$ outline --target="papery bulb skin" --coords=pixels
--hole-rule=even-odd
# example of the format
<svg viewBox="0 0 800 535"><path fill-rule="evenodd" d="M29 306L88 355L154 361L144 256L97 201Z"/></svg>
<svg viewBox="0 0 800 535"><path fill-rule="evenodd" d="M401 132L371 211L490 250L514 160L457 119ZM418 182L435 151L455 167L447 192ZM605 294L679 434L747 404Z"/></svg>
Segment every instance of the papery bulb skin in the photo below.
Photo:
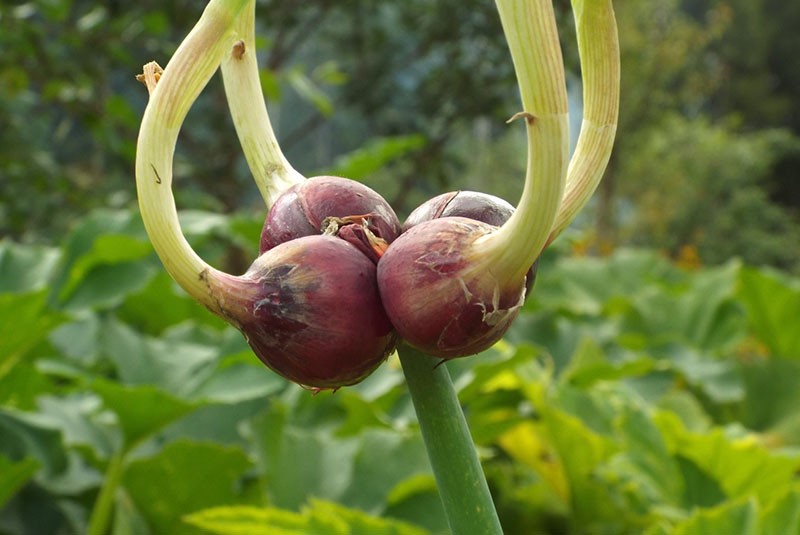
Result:
<svg viewBox="0 0 800 535"><path fill-rule="evenodd" d="M316 235L299 238L277 245L258 258L244 275L227 279L222 290L215 291L215 298L226 317L242 331L255 354L270 368L287 379L316 390L331 389L358 383L378 367L395 348L396 335L383 309L377 288L375 264L352 245L336 237Z"/></svg>
<svg viewBox="0 0 800 535"><path fill-rule="evenodd" d="M516 317L524 301L525 291L525 276L516 281L500 281L491 274L491 267L480 255L476 240L496 230L496 226L461 217L445 217L422 222L409 228L390 246L378 264L378 285L386 313L400 336L413 346L431 355L445 359L467 356L485 350L501 338Z"/></svg>
<svg viewBox="0 0 800 535"><path fill-rule="evenodd" d="M321 176L308 179L288 189L274 203L267 216L261 233L260 252L268 251L279 244L304 236L316 235L332 231L328 226L331 218L353 218L348 221L339 221L334 233L357 247L377 262L379 254L375 254L373 245L363 231L365 227L373 236L387 244L392 242L400 233L400 222L392 208L381 195L363 184L346 178L327 176ZM362 226L362 229L346 228L352 226Z"/></svg>
<svg viewBox="0 0 800 535"><path fill-rule="evenodd" d="M445 217L464 217L486 223L498 227L504 224L511 216L515 209L511 204L499 197L481 192L465 191L456 191L441 194L430 199L418 207L411 213L403 224L403 232L425 221ZM538 258L528 272L526 278L526 298L530 295L535 281L538 268Z"/></svg>
<svg viewBox="0 0 800 535"><path fill-rule="evenodd" d="M441 194L430 199L415 209L408 217L402 226L404 231L424 221L444 217L465 217L496 226L500 226L512 216L515 207L503 199L486 193L467 191L457 191Z"/></svg>

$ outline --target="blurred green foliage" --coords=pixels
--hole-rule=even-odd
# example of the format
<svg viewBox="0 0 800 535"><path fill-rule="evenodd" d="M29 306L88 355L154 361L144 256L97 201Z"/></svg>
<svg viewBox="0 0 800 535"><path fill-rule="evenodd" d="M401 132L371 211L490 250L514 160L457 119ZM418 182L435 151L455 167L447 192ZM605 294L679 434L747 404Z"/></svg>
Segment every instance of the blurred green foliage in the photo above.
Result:
<svg viewBox="0 0 800 535"><path fill-rule="evenodd" d="M751 262L796 270L800 155L800 80L797 75L800 43L789 29L800 23L800 10L792 3L768 1L706 0L651 2L616 0L623 66L621 117L617 146L599 194L576 226L596 251L632 243L662 248L675 257L687 246L696 250L701 261L715 264L737 255ZM441 0L402 3L260 0L256 11L262 84L282 147L295 167L305 173L351 173L387 196L401 217L430 196L448 189L467 188L490 192L514 202L520 192L525 161L524 131L503 122L518 109L514 76L492 2ZM50 0L46 2L6 2L0 8L0 180L0 233L25 242L49 243L61 239L89 208L134 205L132 170L138 121L146 102L145 90L132 79L146 61L165 62L204 7L192 2L94 3L79 0ZM233 133L219 79L214 79L190 114L178 144L176 196L180 207L227 212L264 213ZM574 109L580 110L579 72L568 1L556 1ZM247 267L243 259L230 259L235 267Z"/></svg>
<svg viewBox="0 0 800 535"><path fill-rule="evenodd" d="M800 7L791 2L732 0L617 1L623 64L623 97L617 146L601 190L573 230L542 259L537 289L506 340L478 357L449 362L507 534L617 534L800 533L800 338L792 323L800 314L798 259L800 44L793 28L800 24ZM401 372L394 358L358 386L315 397L265 370L236 332L187 298L165 274L149 245L134 204L133 161L138 124L147 96L133 77L148 60L164 63L198 17L203 3L51 0L0 4L0 377L0 533L363 533L443 533L447 528ZM492 2L415 0L402 3L262 0L257 8L261 81L279 138L292 163L305 174L336 172L364 181L388 197L401 215L444 189L471 188L516 199L525 170L524 132L503 123L518 107L511 67ZM254 256L264 211L236 142L219 80L215 78L190 114L177 148L176 191L184 231L199 254L215 266L242 272ZM573 101L580 90L567 1L557 6ZM584 249L604 250L618 248L605 259L579 256Z"/></svg>
<svg viewBox="0 0 800 535"><path fill-rule="evenodd" d="M447 527L399 363L393 358L360 385L313 395L270 372L251 354L242 336L186 297L160 268L134 212L104 210L88 214L58 248L0 242L0 469L0 533L326 533L403 534L444 533ZM448 363L481 455L506 534L661 533L800 533L800 335L786 323L800 314L800 280L773 270L745 267L739 261L697 270L678 267L657 252L623 249L604 259L569 255L561 245L542 258L537 288L505 340L481 355ZM192 245L209 259L242 241L239 221L196 211L184 217Z"/></svg>

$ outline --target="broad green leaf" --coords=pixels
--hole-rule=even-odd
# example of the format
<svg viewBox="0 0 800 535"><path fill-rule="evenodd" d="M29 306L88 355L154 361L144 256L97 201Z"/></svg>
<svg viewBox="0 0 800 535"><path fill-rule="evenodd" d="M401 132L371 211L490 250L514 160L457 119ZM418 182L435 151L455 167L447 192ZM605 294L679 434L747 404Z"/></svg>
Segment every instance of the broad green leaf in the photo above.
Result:
<svg viewBox="0 0 800 535"><path fill-rule="evenodd" d="M678 330L684 334L686 339L697 347L709 350L719 350L728 346L740 338L743 325L743 318L737 306L732 303L741 267L738 262L732 262L724 266L699 272L692 277L690 288L681 296L679 310L680 314L675 318L679 325Z"/></svg>
<svg viewBox="0 0 800 535"><path fill-rule="evenodd" d="M529 467L543 480L554 495L565 504L569 502L570 496L570 489L563 463L558 460L557 453L552 445L548 442L541 425L527 420L498 437L498 443L512 459Z"/></svg>
<svg viewBox="0 0 800 535"><path fill-rule="evenodd" d="M612 456L617 448L611 440L594 432L580 419L557 408L548 394L546 383L533 383L526 386L526 392L531 402L536 408L543 438L547 442L548 450L554 452L555 456L551 461L561 464L568 484L567 503L577 521L589 525L602 523L616 514L607 489L599 479L595 477L595 471Z"/></svg>
<svg viewBox="0 0 800 535"><path fill-rule="evenodd" d="M426 139L421 135L400 136L379 138L374 138L370 140L363 146L336 159L329 173L336 176L344 176L356 180L362 180L366 179L393 161L412 151L419 149L425 145Z"/></svg>
<svg viewBox="0 0 800 535"><path fill-rule="evenodd" d="M742 269L740 277L741 282L738 294L746 310L748 322L753 332L770 350L774 355L789 358L800 359L800 329L793 328L792 322L800 317L800 281L783 276L775 272L748 268Z"/></svg>
<svg viewBox="0 0 800 535"><path fill-rule="evenodd" d="M720 486L718 480L702 469L694 462L679 455L674 458L680 469L684 488L683 503L684 510L692 510L698 507L710 507L718 505L727 499L726 493Z"/></svg>
<svg viewBox="0 0 800 535"><path fill-rule="evenodd" d="M114 505L113 520L113 525L111 531L112 535L151 535L152 531L147 524L146 520L138 510L127 493L120 493Z"/></svg>
<svg viewBox="0 0 800 535"><path fill-rule="evenodd" d="M592 339L584 338L561 376L562 380L567 381L578 387L585 388L598 381L612 381L626 377L643 375L652 370L656 364L652 359L646 356L639 356L619 362L610 362L605 353Z"/></svg>
<svg viewBox="0 0 800 535"><path fill-rule="evenodd" d="M119 425L124 435L126 446L131 447L141 440L160 430L166 425L187 414L199 406L179 399L164 391L150 385L126 386L104 380L98 379L91 384L92 389L102 398L105 405L117 415Z"/></svg>
<svg viewBox="0 0 800 535"><path fill-rule="evenodd" d="M206 443L180 441L169 444L154 456L130 462L123 476L124 487L155 533L179 533L188 535L202 532L185 524L182 519L185 515L210 507L236 504L241 498L239 489L243 475L252 466L246 454L238 448Z"/></svg>
<svg viewBox="0 0 800 535"><path fill-rule="evenodd" d="M71 232L65 241L61 261L54 275L51 290L51 304L60 301L69 296L93 268L103 265L112 265L142 258L152 250L147 243L145 232L140 218L130 211L97 210L91 213L80 221L79 225ZM134 248L131 252L125 249L126 244Z"/></svg>
<svg viewBox="0 0 800 535"><path fill-rule="evenodd" d="M800 486L794 485L785 495L780 497L764 509L759 522L759 531L760 535L773 535L796 534L800 533Z"/></svg>
<svg viewBox="0 0 800 535"><path fill-rule="evenodd" d="M676 414L681 420L683 424L688 430L698 432L703 432L710 428L712 424L711 418L697 397L688 391L680 389L673 389L659 400L657 407L661 409L670 411Z"/></svg>
<svg viewBox="0 0 800 535"><path fill-rule="evenodd" d="M231 506L229 507L218 507L207 509L190 514L184 517L184 522L209 532L222 535L307 535L309 521L308 516L297 512L274 508L260 508L249 506Z"/></svg>
<svg viewBox="0 0 800 535"><path fill-rule="evenodd" d="M323 427L303 429L291 426L280 427L280 417L273 415L269 418L260 420L254 428L254 432L262 435L267 442L259 449L258 454L263 465L266 487L272 503L279 507L297 510L311 496L338 501L344 494L353 482L354 460L359 447L359 441L353 438L339 439ZM266 426L272 427L267 433Z"/></svg>
<svg viewBox="0 0 800 535"><path fill-rule="evenodd" d="M15 365L32 349L47 336L50 331L64 319L61 315L48 309L45 304L46 298L46 290L30 293L13 294L9 293L0 294L0 378L8 374Z"/></svg>
<svg viewBox="0 0 800 535"><path fill-rule="evenodd" d="M70 311L80 311L90 309L99 309L110 308L120 305L128 294L135 292L144 287L156 271L154 266L143 262L115 262L117 263L95 265L83 278L76 282L70 294L64 297L63 306Z"/></svg>
<svg viewBox="0 0 800 535"><path fill-rule="evenodd" d="M388 506L384 515L402 520L427 529L431 532L437 534L448 533L448 525L434 477L430 475L417 475L401 482L391 491L388 497Z"/></svg>
<svg viewBox="0 0 800 535"><path fill-rule="evenodd" d="M46 286L60 257L60 250L56 248L22 245L3 239L0 243L0 293L24 293L42 289Z"/></svg>
<svg viewBox="0 0 800 535"><path fill-rule="evenodd" d="M370 429L358 436L358 448L354 456L352 476L352 482L338 501L349 506L374 514L381 514L385 511L389 496L396 486L410 477L431 474L431 470L424 445L420 434L408 432L402 433L393 430L377 429Z"/></svg>
<svg viewBox="0 0 800 535"><path fill-rule="evenodd" d="M698 509L690 518L676 526L672 532L675 535L706 535L715 534L760 535L758 528L758 509L754 500L739 501L728 502L711 509Z"/></svg>
<svg viewBox="0 0 800 535"><path fill-rule="evenodd" d="M225 360L221 365L193 394L192 398L211 402L234 403L265 397L280 391L287 385L287 381L268 369L251 353L235 355Z"/></svg>
<svg viewBox="0 0 800 535"><path fill-rule="evenodd" d="M763 503L767 503L778 495L793 481L794 475L800 468L800 458L786 453L774 452L764 447L752 435L741 438L729 438L721 428L716 428L706 433L693 433L686 430L674 414L660 412L655 415L655 422L661 430L671 452L690 460L700 469L716 480L727 495L732 498L755 496Z"/></svg>
<svg viewBox="0 0 800 535"><path fill-rule="evenodd" d="M120 320L142 332L154 336L160 335L166 328L185 321L191 321L218 326L225 325L222 321L183 292L164 270L158 270L145 286L133 293L128 295L120 307L117 314Z"/></svg>
<svg viewBox="0 0 800 535"><path fill-rule="evenodd" d="M102 407L102 403L99 397L92 393L74 393L59 397L51 396L44 396L38 399L39 410L43 420L50 422L53 427L61 430L64 446L89 446L99 459L106 459L112 455L119 445L119 437L110 420L108 412Z"/></svg>
<svg viewBox="0 0 800 535"><path fill-rule="evenodd" d="M736 363L728 359L717 358L699 353L690 347L678 345L672 345L657 349L655 353L668 361L671 366L682 375L688 383L698 388L711 399L715 402L721 404L730 403L742 400L745 395L745 390L742 377Z"/></svg>
<svg viewBox="0 0 800 535"><path fill-rule="evenodd" d="M72 321L62 325L49 333L49 341L62 355L77 363L87 367L96 363L99 351L99 339L101 324L98 315L94 313L87 313Z"/></svg>
<svg viewBox="0 0 800 535"><path fill-rule="evenodd" d="M689 275L678 284L650 284L642 287L624 301L633 307L626 311L626 330L637 332L644 337L648 345L673 341L687 344L703 350L720 351L733 346L742 336L744 329L744 319L739 308L733 301L739 272L739 264L731 263L725 266Z"/></svg>
<svg viewBox="0 0 800 535"><path fill-rule="evenodd" d="M23 361L17 364L6 375L0 376L0 405L21 410L30 410L35 408L35 401L38 396L53 389L53 385L40 369L41 360L34 362Z"/></svg>
<svg viewBox="0 0 800 535"><path fill-rule="evenodd" d="M183 337L170 338L165 336L154 338L140 334L127 325L115 320L109 320L103 324L101 335L101 348L103 353L109 357L116 367L121 382L125 384L152 384L179 396L188 397L214 373L220 350L216 347L187 340Z"/></svg>
<svg viewBox="0 0 800 535"><path fill-rule="evenodd" d="M227 234L229 227L229 219L224 215L211 212L195 210L183 210L178 214L182 232L186 235L208 235L212 233Z"/></svg>
<svg viewBox="0 0 800 535"><path fill-rule="evenodd" d="M341 533L345 535L426 535L426 531L418 527L403 522L372 516L360 510L348 508L338 504L316 499L312 499L304 510L305 514L310 517L309 522L309 535L326 535L332 533Z"/></svg>
<svg viewBox="0 0 800 535"><path fill-rule="evenodd" d="M17 462L13 462L3 455L0 455L0 511L8 501L25 483L31 479L40 466L40 464L35 458L25 458Z"/></svg>
<svg viewBox="0 0 800 535"><path fill-rule="evenodd" d="M266 68L261 68L259 71L259 79L262 91L265 95L266 98L273 100L279 100L281 97L281 87L278 78L273 71Z"/></svg>
<svg viewBox="0 0 800 535"><path fill-rule="evenodd" d="M621 477L629 482L630 488L626 492L635 492L645 499L648 505L671 506L679 506L685 489L679 466L670 454L658 428L654 424L649 416L640 408L631 403L621 409L622 413L615 423L620 439L622 451L614 457L606 468L611 470L614 477Z"/></svg>
<svg viewBox="0 0 800 535"><path fill-rule="evenodd" d="M770 358L741 363L740 368L746 392L742 406L741 422L749 428L763 432L769 441L777 446L800 443L800 428L797 421L800 404L800 361L793 359Z"/></svg>
<svg viewBox="0 0 800 535"><path fill-rule="evenodd" d="M42 467L46 476L53 476L67 469L67 458L60 431L53 427L36 414L16 411L0 407L0 454L14 460L19 460L30 457L36 459Z"/></svg>
<svg viewBox="0 0 800 535"><path fill-rule="evenodd" d="M243 506L217 507L194 513L183 518L187 523L219 535L329 535L333 534L350 535L424 535L428 532L418 527L396 520L371 516L362 511L345 507L335 503L313 499L299 513L272 507L260 508Z"/></svg>
<svg viewBox="0 0 800 535"><path fill-rule="evenodd" d="M62 299L66 299L75 292L77 286L82 283L86 284L85 280L97 270L100 266L104 266L125 263L144 258L152 252L152 248L147 241L126 234L104 234L96 237L92 244L92 248L74 261L70 268L67 282L61 290L60 295Z"/></svg>
<svg viewBox="0 0 800 535"><path fill-rule="evenodd" d="M449 362L448 366L462 402L473 439L478 446L494 444L498 437L525 419L518 409L527 402L521 388L525 377L541 373L535 360L539 353L536 349L525 345L514 348L501 341L490 351L483 353L475 364L464 359L460 362ZM463 369L459 370L459 364L464 364Z"/></svg>
<svg viewBox="0 0 800 535"><path fill-rule="evenodd" d="M624 249L618 251L612 256L604 259L596 258L563 258L558 261L555 270L551 273L541 273L541 280L537 284L535 305L556 308L578 314L596 315L602 312L609 301L616 297L634 297L650 290L649 287L658 287L666 282L683 279L684 275L654 252Z"/></svg>

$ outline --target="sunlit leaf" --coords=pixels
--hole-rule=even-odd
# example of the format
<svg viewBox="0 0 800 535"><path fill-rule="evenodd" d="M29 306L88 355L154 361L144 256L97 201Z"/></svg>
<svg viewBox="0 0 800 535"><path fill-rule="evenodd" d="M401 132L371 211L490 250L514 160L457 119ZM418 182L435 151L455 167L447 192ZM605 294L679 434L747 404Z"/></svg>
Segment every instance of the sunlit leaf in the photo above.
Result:
<svg viewBox="0 0 800 535"><path fill-rule="evenodd" d="M752 500L745 501L732 501L711 509L699 509L689 519L675 527L672 533L676 535L703 535L716 534L759 535L757 504Z"/></svg>
<svg viewBox="0 0 800 535"><path fill-rule="evenodd" d="M770 451L751 436L740 438L729 438L722 428L717 428L707 433L693 433L685 430L675 415L667 413L656 413L656 422L661 430L671 452L690 460L698 467L716 480L728 496L732 498L755 496L763 503L767 503L773 499L793 481L794 475L800 468L800 459L790 454Z"/></svg>
<svg viewBox="0 0 800 535"><path fill-rule="evenodd" d="M800 533L800 486L794 484L786 493L764 508L759 524L760 535L778 535Z"/></svg>
<svg viewBox="0 0 800 535"><path fill-rule="evenodd" d="M302 535L308 533L309 520L307 516L297 512L274 508L260 508L249 506L232 506L228 507L218 507L207 509L190 514L184 517L185 522L209 532L221 535Z"/></svg>
<svg viewBox="0 0 800 535"><path fill-rule="evenodd" d="M418 527L395 520L371 516L359 510L344 507L334 503L316 499L310 501L300 513L272 507L262 508L242 506L213 508L187 515L184 520L190 524L220 535L326 535L330 534L365 535L424 535L428 532Z"/></svg>

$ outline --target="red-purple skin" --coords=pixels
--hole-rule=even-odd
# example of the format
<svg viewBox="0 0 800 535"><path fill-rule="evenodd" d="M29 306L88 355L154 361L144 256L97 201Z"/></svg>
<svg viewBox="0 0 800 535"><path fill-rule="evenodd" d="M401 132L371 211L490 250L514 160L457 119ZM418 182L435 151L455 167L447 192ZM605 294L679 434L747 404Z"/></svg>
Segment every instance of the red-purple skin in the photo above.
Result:
<svg viewBox="0 0 800 535"><path fill-rule="evenodd" d="M445 217L465 217L499 227L511 217L515 209L512 205L503 199L486 193L467 191L455 191L438 195L430 199L415 209L408 217L403 225L403 232L418 224L428 220ZM526 298L530 295L535 281L538 268L538 258L526 275Z"/></svg>
<svg viewBox="0 0 800 535"><path fill-rule="evenodd" d="M370 374L393 351L396 344L396 334L382 307L377 286L375 264L352 245L336 237L317 235L298 238L278 245L259 257L244 275L227 279L224 290L214 293L218 305L244 334L250 346L261 361L281 376L312 389L332 389L357 383Z"/></svg>
<svg viewBox="0 0 800 535"><path fill-rule="evenodd" d="M511 217L514 211L514 207L506 201L498 197L480 192L464 191L455 191L438 195L430 199L415 209L408 217L402 226L404 231L424 221L444 217L465 217L496 226L500 226Z"/></svg>
<svg viewBox="0 0 800 535"><path fill-rule="evenodd" d="M525 279L509 285L499 285L484 266L475 264L474 259L464 258L463 253L471 250L475 239L496 230L496 226L463 217L443 217L421 222L408 229L389 247L378 263L378 286L386 313L400 336L413 346L431 355L445 359L462 357L478 353L488 348L501 338L516 317L524 301Z"/></svg>
<svg viewBox="0 0 800 535"><path fill-rule="evenodd" d="M400 234L400 222L390 205L375 191L361 183L341 177L323 176L308 179L288 189L274 203L267 216L261 233L260 252L262 253L280 244L303 236L318 235L324 231L323 224L326 218L332 217L342 218L352 216L368 215L369 230L376 236L390 243ZM340 237L352 243L377 262L371 248L363 242L363 236L350 230L341 233Z"/></svg>

